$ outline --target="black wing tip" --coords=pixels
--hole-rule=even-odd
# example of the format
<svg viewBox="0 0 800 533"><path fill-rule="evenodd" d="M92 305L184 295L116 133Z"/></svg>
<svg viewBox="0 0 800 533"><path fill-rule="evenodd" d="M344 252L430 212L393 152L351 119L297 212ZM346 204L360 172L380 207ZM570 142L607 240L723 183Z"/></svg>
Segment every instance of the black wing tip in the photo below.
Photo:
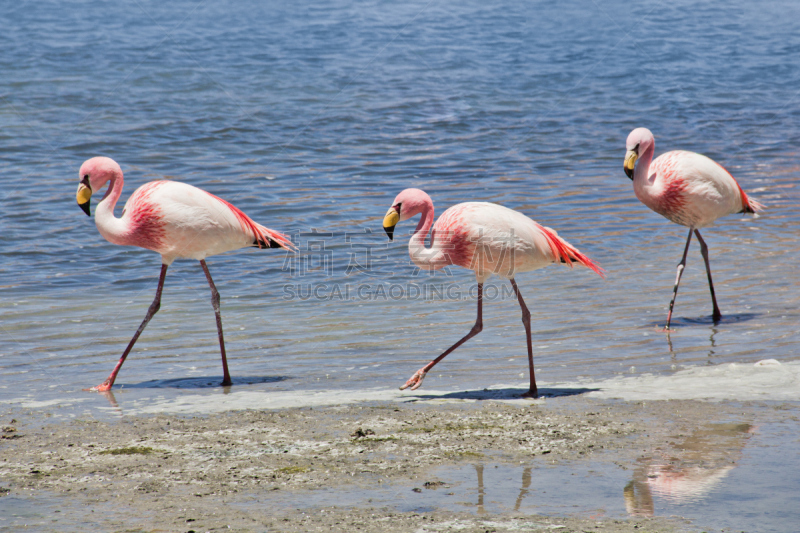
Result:
<svg viewBox="0 0 800 533"><path fill-rule="evenodd" d="M251 246L261 248L282 248L282 246L277 242L267 238L266 242L263 240L256 239Z"/></svg>

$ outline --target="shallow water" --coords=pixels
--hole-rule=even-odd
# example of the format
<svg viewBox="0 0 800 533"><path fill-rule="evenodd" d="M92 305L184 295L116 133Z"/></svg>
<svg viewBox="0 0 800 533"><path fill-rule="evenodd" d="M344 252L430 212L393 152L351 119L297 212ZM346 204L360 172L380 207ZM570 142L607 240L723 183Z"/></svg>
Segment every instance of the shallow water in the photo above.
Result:
<svg viewBox="0 0 800 533"><path fill-rule="evenodd" d="M474 320L473 273L458 268L430 277L411 268L404 233L387 245L380 219L396 193L412 185L429 191L439 210L464 200L499 201L553 227L608 271L606 282L584 269L553 267L518 277L532 314L536 363L540 380L612 376L623 371L668 373L683 366L796 358L798 307L796 187L800 66L800 38L791 23L800 6L789 1L760 6L738 1L720 8L677 3L535 4L340 3L277 8L251 3L224 6L189 1L113 6L104 3L23 5L7 10L0 80L4 230L0 236L0 283L3 292L0 399L52 400L75 395L105 379L153 298L159 265L157 254L108 244L74 204L77 168L89 156L107 154L120 161L128 179L123 199L145 181L157 178L180 179L223 196L269 227L292 233L304 253L242 251L209 260L221 292L231 371L237 385L265 391L360 388L368 384L400 385L418 368L466 333ZM692 248L676 307L676 332L668 339L656 329L661 326L686 232L639 205L620 167L627 132L643 124L655 131L659 151L687 147L721 160L753 196L770 207L760 219L732 215L706 231L724 321L713 325L702 259ZM214 323L203 273L195 262L177 262L170 270L161 307L120 374L117 386L170 396L184 389L208 389L221 375ZM526 376L525 345L517 304L496 278L496 288L487 288L485 331L443 362L425 384L442 388L473 388Z"/></svg>
<svg viewBox="0 0 800 533"><path fill-rule="evenodd" d="M335 2L282 6L252 2L223 4L187 0L116 5L95 1L22 3L3 10L0 63L0 182L4 202L0 240L0 403L77 406L93 416L104 416L108 401L79 391L105 379L152 301L160 265L156 253L108 244L74 203L78 167L88 157L107 154L121 163L127 181L123 199L148 179L179 179L224 197L270 228L291 233L303 253L246 250L208 260L220 292L234 390L274 395L397 386L468 331L475 317L472 273L458 268L431 277L411 267L406 249L408 221L389 245L381 229L381 218L399 190L414 186L430 192L438 211L466 200L494 201L519 210L559 233L607 269L607 281L585 270L552 267L517 278L532 314L537 377L544 382L611 379L616 376L669 375L687 366L797 359L799 307L797 149L800 138L800 36L796 30L800 4L788 0L759 4L739 0L709 7L691 2L491 2ZM726 166L752 196L769 207L760 219L731 215L705 231L723 320L714 325L698 246L692 248L676 306L675 331L669 338L660 332L686 233L639 204L621 167L626 135L639 125L655 132L658 152L680 148L706 153ZM197 263L178 261L169 270L161 310L148 327L117 378L120 404L175 400L186 394L222 395L219 355L206 281ZM496 278L484 308L484 331L430 372L425 388L469 390L528 379L519 307Z"/></svg>

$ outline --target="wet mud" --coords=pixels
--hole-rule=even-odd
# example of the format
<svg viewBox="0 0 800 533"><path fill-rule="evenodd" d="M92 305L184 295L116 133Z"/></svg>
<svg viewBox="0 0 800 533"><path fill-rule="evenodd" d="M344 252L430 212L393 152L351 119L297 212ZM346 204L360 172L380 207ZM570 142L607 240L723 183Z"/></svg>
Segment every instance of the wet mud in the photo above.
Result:
<svg viewBox="0 0 800 533"><path fill-rule="evenodd" d="M734 464L752 429L756 408L689 401L629 402L585 399L576 397L543 402L392 402L334 407L230 412L206 416L126 416L112 422L88 419L48 422L37 411L6 412L0 422L0 498L48 499L60 513L38 523L42 530L66 531L84 521L104 531L530 531L692 531L692 525L683 519L653 517L652 493L659 490L701 490ZM591 461L630 471L631 482L623 489L628 517L565 513L547 515L518 512L488 513L478 506L442 507L429 504L429 494L448 494L449 484L440 473L473 465L524 465L523 484L543 468L561 468L567 477L574 465ZM377 492L396 491L396 498L372 500Z"/></svg>

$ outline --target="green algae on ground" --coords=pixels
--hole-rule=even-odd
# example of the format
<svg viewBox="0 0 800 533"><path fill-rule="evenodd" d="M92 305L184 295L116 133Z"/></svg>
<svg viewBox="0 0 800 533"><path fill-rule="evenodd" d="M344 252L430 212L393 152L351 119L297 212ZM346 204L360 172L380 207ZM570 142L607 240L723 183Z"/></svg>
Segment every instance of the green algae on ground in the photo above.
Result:
<svg viewBox="0 0 800 533"><path fill-rule="evenodd" d="M289 467L284 467L277 470L278 472L289 475L294 474L304 473L309 471L311 469L305 467L297 466L287 466Z"/></svg>
<svg viewBox="0 0 800 533"><path fill-rule="evenodd" d="M140 446L133 446L129 447L105 450L98 453L101 455L146 455L155 452L155 449L150 447Z"/></svg>

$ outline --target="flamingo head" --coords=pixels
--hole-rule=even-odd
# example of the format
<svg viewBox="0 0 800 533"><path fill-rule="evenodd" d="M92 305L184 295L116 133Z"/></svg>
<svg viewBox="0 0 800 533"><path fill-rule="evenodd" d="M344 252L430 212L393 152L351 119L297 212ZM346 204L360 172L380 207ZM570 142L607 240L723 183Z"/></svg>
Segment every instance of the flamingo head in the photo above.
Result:
<svg viewBox="0 0 800 533"><path fill-rule="evenodd" d="M640 155L646 151L650 146L654 144L654 138L652 133L646 128L635 128L629 135L626 142L626 148L627 150L624 162L624 170L626 175L633 181L635 164Z"/></svg>
<svg viewBox="0 0 800 533"><path fill-rule="evenodd" d="M432 201L428 194L419 189L413 188L409 188L398 194L386 214L383 222L383 226L388 236L390 241L393 240L394 229L397 223L408 219L420 213L428 208L432 208Z"/></svg>
<svg viewBox="0 0 800 533"><path fill-rule="evenodd" d="M76 197L78 205L87 215L91 216L90 207L90 199L93 191L98 190L110 180L122 176L122 171L118 164L112 159L105 157L95 157L84 162L81 167L79 172L80 182Z"/></svg>

